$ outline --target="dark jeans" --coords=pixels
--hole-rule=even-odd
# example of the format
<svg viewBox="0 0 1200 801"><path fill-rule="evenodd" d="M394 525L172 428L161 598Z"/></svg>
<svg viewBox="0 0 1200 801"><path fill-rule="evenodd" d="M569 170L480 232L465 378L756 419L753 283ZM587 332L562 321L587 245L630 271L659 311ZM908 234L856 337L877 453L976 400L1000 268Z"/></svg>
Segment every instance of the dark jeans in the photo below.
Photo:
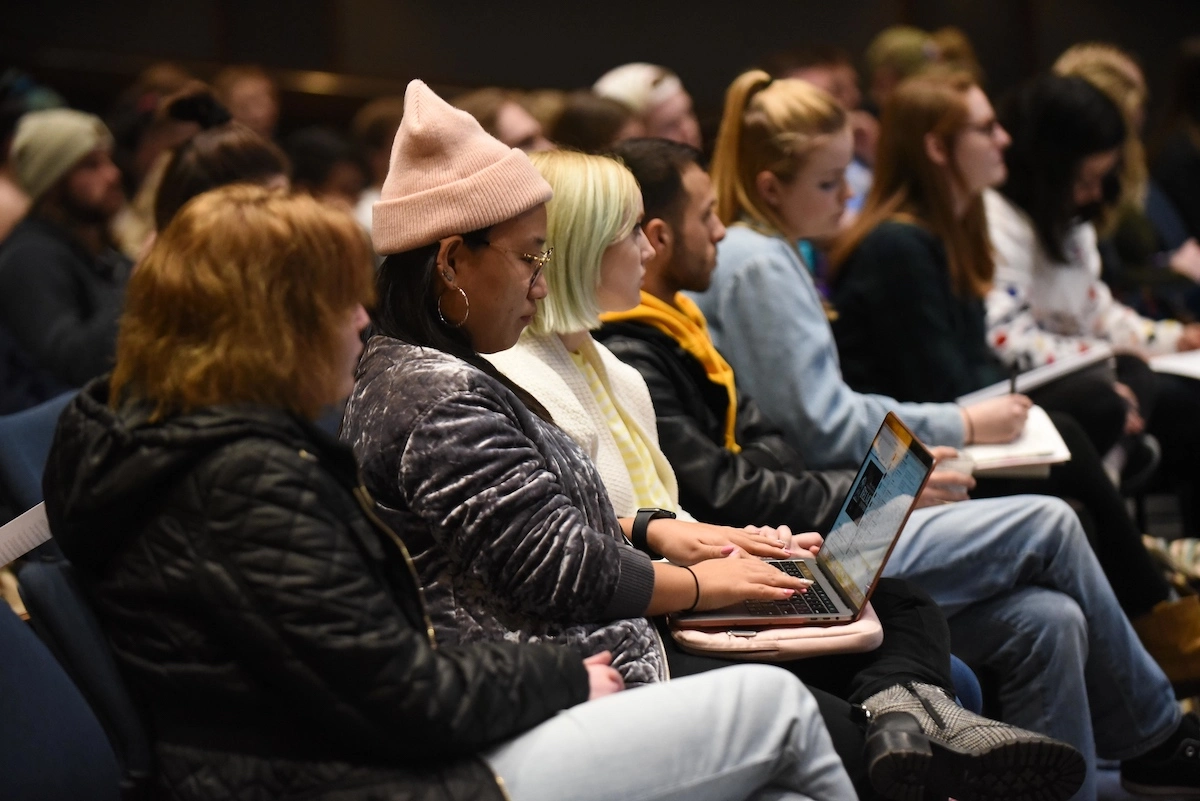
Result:
<svg viewBox="0 0 1200 801"><path fill-rule="evenodd" d="M1135 357L1118 356L1118 377L1137 395L1142 416L1147 422L1148 431L1157 438L1162 448L1163 459L1160 474L1179 496L1187 536L1200 536L1196 505L1200 492L1200 460L1197 456L1200 445L1200 382L1183 377L1153 372L1145 362Z"/></svg>
<svg viewBox="0 0 1200 801"><path fill-rule="evenodd" d="M1148 431L1158 439L1163 451L1163 462L1160 474L1179 495L1187 537L1200 535L1196 505L1200 495L1200 460L1196 456L1200 447L1200 382L1176 376L1156 373L1139 357L1123 355L1117 357L1117 378L1131 388L1138 398L1141 415L1147 422ZM1036 402L1048 410L1065 412L1077 420L1100 455L1106 453L1122 436L1126 405L1102 373L1087 372L1058 381L1029 394Z"/></svg>
<svg viewBox="0 0 1200 801"><path fill-rule="evenodd" d="M1095 452L1102 455L1108 452L1123 436L1127 407L1126 402L1113 389L1111 371L1089 370L1062 378L1029 393L1034 402L1048 411L1059 411L1071 416L1077 422L1093 445Z"/></svg>
<svg viewBox="0 0 1200 801"><path fill-rule="evenodd" d="M1021 494L1051 495L1073 501L1093 549L1123 610L1132 619L1149 612L1156 604L1168 598L1168 585L1144 547L1140 534L1122 498L1103 469L1099 455L1081 426L1071 416L1058 412L1050 412L1051 417L1072 454L1071 461L1054 466L1046 479L992 479L979 477L973 496L982 498Z"/></svg>
<svg viewBox="0 0 1200 801"><path fill-rule="evenodd" d="M867 653L824 656L778 664L799 677L813 692L836 749L862 798L872 797L863 758L864 724L862 715L854 706L877 692L907 680L931 684L953 691L950 664L950 632L944 616L930 597L914 584L897 579L882 578L870 601L884 628L885 636L880 647ZM679 649L660 618L659 623L672 676L680 677L735 664L741 661L688 654Z"/></svg>

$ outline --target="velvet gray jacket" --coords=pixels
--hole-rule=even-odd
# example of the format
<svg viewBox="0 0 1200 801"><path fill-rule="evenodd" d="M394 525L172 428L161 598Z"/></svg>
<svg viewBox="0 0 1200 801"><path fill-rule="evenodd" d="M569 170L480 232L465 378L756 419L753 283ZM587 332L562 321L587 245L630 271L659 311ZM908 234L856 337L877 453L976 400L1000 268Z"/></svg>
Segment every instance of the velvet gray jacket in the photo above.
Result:
<svg viewBox="0 0 1200 801"><path fill-rule="evenodd" d="M641 615L649 603L654 581L651 561L626 543L596 468L567 435L532 412L498 379L452 355L378 335L368 343L344 417L342 437L352 445L381 518L398 532L412 553L438 640L447 644L497 640L564 643L590 654L609 649L627 684L646 683L666 678L665 657L652 624Z"/></svg>

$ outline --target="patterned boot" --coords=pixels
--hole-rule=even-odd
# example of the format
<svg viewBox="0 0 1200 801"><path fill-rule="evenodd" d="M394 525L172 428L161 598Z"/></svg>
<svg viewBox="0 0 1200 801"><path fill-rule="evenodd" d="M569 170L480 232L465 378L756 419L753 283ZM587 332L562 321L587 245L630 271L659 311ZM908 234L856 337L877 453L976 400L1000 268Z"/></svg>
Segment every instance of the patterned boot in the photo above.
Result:
<svg viewBox="0 0 1200 801"><path fill-rule="evenodd" d="M930 798L966 801L1059 801L1070 798L1082 785L1086 768L1081 754L1069 744L973 714L957 705L945 691L933 685L905 682L873 695L861 704L872 715L865 746L869 779L878 793L896 801L922 801Z"/></svg>

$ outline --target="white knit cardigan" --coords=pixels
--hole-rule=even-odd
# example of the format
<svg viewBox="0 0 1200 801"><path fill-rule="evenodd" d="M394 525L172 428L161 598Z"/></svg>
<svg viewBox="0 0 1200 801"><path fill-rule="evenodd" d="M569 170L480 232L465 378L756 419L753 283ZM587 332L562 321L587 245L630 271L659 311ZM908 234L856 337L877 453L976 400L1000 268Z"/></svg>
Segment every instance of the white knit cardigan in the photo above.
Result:
<svg viewBox="0 0 1200 801"><path fill-rule="evenodd" d="M542 403L554 420L584 451L597 467L618 517L633 517L638 509L628 470L602 411L590 388L587 378L557 335L538 336L526 333L512 349L486 357L503 373ZM677 482L673 469L659 447L655 413L649 391L640 372L619 360L604 346L588 336L580 352L600 377L613 403L622 413L635 436L640 436L649 448L657 474L665 487L681 519L694 519L679 507Z"/></svg>

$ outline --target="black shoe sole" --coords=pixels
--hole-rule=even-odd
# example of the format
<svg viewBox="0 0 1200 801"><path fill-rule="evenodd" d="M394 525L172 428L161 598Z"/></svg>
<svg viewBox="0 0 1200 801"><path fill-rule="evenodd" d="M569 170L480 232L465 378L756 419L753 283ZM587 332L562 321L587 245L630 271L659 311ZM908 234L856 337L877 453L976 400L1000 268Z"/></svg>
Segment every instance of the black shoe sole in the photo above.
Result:
<svg viewBox="0 0 1200 801"><path fill-rule="evenodd" d="M937 742L916 731L883 730L871 735L865 745L868 775L874 790L892 801L923 801L928 798L953 798L957 801L1064 801L1076 793L1084 781L1085 765L1080 753L1065 743L1042 740L1015 741L980 751L967 752Z"/></svg>

